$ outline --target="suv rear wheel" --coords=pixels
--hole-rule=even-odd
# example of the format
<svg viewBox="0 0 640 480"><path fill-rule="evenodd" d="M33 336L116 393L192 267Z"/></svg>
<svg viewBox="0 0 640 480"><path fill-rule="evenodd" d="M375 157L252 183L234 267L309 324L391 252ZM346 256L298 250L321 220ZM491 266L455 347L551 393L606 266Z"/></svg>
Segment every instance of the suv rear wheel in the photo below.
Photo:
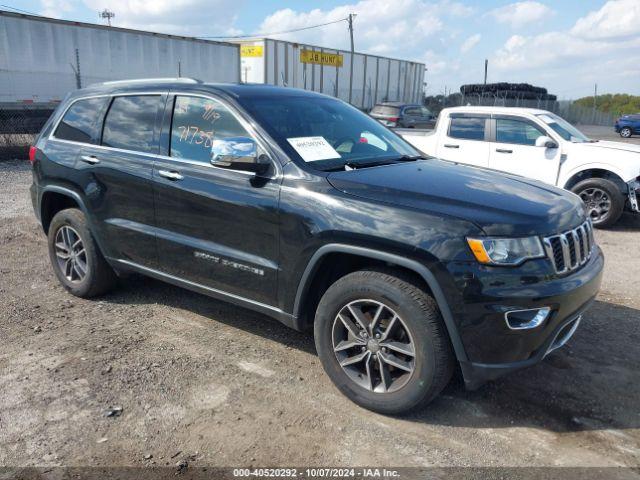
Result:
<svg viewBox="0 0 640 480"><path fill-rule="evenodd" d="M624 205L624 199L618 187L612 182L606 179L598 178L590 178L580 182L570 189L571 191L581 197L587 208L587 213L591 219L595 227L603 228L615 224L623 213Z"/></svg>
<svg viewBox="0 0 640 480"><path fill-rule="evenodd" d="M339 279L326 291L318 306L315 322L315 341L320 360L328 375L344 395L365 408L385 414L398 414L426 405L447 385L453 373L454 359L449 340L438 309L433 299L422 290L408 281L392 274L375 271L358 271Z"/></svg>
<svg viewBox="0 0 640 480"><path fill-rule="evenodd" d="M117 278L113 270L107 263L98 248L87 226L84 214L78 209L72 208L60 211L53 218L48 229L48 246L50 258L56 276L65 289L74 295L85 298L96 296L107 292L116 284Z"/></svg>

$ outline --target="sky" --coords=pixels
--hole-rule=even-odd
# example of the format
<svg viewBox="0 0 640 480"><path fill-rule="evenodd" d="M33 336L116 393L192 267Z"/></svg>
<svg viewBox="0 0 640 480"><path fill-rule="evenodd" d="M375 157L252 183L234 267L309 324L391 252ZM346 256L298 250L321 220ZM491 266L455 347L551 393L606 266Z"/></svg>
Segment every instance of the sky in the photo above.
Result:
<svg viewBox="0 0 640 480"><path fill-rule="evenodd" d="M274 33L343 19L350 13L356 14L354 25L355 50L364 52L422 62L427 68L425 79L427 96L458 90L461 84L483 82L484 59L489 59L488 82L524 82L544 87L561 99L574 99L593 94L595 83L599 93L628 93L640 95L640 0L525 0L516 2L493 0L362 0L355 2L332 0L321 1L229 0L0 0L3 10L8 5L30 12L63 19L100 23L98 12L107 8L115 13L114 26L193 36L213 36ZM327 26L293 33L266 36L333 48L349 49L349 35L346 22L342 21Z"/></svg>

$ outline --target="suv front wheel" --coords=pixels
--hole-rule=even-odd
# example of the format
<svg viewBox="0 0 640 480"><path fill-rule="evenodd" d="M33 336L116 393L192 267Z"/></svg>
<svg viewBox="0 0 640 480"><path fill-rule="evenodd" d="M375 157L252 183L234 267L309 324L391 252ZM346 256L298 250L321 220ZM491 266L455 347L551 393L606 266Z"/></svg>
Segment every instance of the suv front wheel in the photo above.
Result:
<svg viewBox="0 0 640 480"><path fill-rule="evenodd" d="M74 295L85 298L93 297L108 292L116 283L117 277L100 252L88 228L84 214L78 209L71 208L60 211L53 218L48 229L48 244L49 254L53 269L58 279L65 289Z"/></svg>
<svg viewBox="0 0 640 480"><path fill-rule="evenodd" d="M325 370L339 390L354 402L368 409L386 414L398 414L424 406L440 393L449 381L454 370L454 359L449 340L438 309L434 301L426 292L409 281L389 273L374 271L359 271L346 275L337 281L326 291L318 306L315 322L315 341L320 360Z"/></svg>

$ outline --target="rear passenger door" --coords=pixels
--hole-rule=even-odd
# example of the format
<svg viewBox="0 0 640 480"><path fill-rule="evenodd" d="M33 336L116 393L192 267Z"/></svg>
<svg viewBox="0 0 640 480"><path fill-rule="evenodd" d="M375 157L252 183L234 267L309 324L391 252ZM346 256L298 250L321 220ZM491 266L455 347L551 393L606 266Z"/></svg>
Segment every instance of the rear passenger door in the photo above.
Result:
<svg viewBox="0 0 640 480"><path fill-rule="evenodd" d="M154 159L158 152L159 127L166 95L160 92L151 94L125 95L116 95L111 98L104 118L100 125L100 145L84 147L76 166L85 176L86 196L98 225L99 234L103 240L102 245L106 256L119 261L154 268L157 263L157 254L155 241L153 191L151 182Z"/></svg>
<svg viewBox="0 0 640 480"><path fill-rule="evenodd" d="M158 251L162 271L201 286L252 301L272 306L276 304L276 296L279 222L278 205L280 180L275 162L267 175L260 176L247 172L222 168L210 164L212 141L241 137L257 138L231 107L212 97L184 93L169 97L163 125L163 154L156 163L154 173L156 216L158 227Z"/></svg>
<svg viewBox="0 0 640 480"><path fill-rule="evenodd" d="M445 126L446 131L441 134L438 146L437 156L443 159L456 162L484 167L488 167L489 163L489 143L488 141L490 116L477 114L451 114L448 119L449 123Z"/></svg>
<svg viewBox="0 0 640 480"><path fill-rule="evenodd" d="M421 112L420 107L414 106L403 107L402 117L401 118L403 128L404 127L409 128L416 128L420 124L421 118Z"/></svg>

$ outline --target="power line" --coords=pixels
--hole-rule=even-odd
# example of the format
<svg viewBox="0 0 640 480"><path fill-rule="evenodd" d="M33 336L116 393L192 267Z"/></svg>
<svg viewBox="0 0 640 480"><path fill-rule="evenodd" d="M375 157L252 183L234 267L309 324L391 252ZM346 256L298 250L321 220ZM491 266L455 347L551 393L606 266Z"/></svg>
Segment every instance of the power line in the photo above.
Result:
<svg viewBox="0 0 640 480"><path fill-rule="evenodd" d="M338 23L344 21L348 21L348 17L346 17L341 19L330 22L304 27L284 31L265 33L258 33L238 35L216 36L198 36L198 38L207 39L213 39L236 38L244 38L259 37L268 36L291 33L325 26Z"/></svg>
<svg viewBox="0 0 640 480"><path fill-rule="evenodd" d="M24 10L14 7L8 5L0 4L0 7L2 7L14 10L18 12L25 13L30 15L41 16L41 15L36 13Z"/></svg>

